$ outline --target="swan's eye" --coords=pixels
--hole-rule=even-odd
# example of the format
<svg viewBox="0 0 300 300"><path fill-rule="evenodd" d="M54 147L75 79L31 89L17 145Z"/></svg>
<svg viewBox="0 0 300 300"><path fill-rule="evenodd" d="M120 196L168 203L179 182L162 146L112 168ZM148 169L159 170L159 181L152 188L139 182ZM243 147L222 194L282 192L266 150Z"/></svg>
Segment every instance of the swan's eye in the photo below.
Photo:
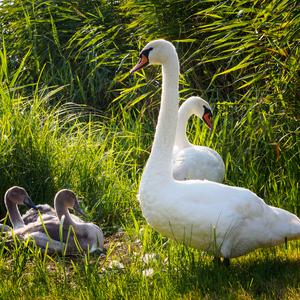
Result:
<svg viewBox="0 0 300 300"><path fill-rule="evenodd" d="M130 71L131 74L145 67L149 64L149 58L148 58L150 51L154 48L150 48L142 51L139 57L139 60L135 67Z"/></svg>
<svg viewBox="0 0 300 300"><path fill-rule="evenodd" d="M152 52L153 48L154 47L150 47L150 48L143 50L140 54L140 58L144 55L148 60L148 57L151 50Z"/></svg>

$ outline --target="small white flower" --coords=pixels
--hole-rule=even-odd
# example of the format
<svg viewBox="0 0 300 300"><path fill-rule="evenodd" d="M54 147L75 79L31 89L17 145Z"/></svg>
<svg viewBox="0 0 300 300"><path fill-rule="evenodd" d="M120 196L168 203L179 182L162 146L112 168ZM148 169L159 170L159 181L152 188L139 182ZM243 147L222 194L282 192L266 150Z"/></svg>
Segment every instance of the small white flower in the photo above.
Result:
<svg viewBox="0 0 300 300"><path fill-rule="evenodd" d="M147 253L142 256L142 260L144 264L147 264L154 260L156 260L156 256L158 256L154 253Z"/></svg>
<svg viewBox="0 0 300 300"><path fill-rule="evenodd" d="M150 268L148 269L146 269L142 271L142 275L146 277L151 277L154 273L154 269Z"/></svg>
<svg viewBox="0 0 300 300"><path fill-rule="evenodd" d="M124 269L124 265L120 262L116 260L112 260L112 262L111 260L108 266L108 268L112 269L115 268L120 269Z"/></svg>
<svg viewBox="0 0 300 300"><path fill-rule="evenodd" d="M139 244L137 245L141 244L141 240L140 239L136 239L134 242L134 244Z"/></svg>

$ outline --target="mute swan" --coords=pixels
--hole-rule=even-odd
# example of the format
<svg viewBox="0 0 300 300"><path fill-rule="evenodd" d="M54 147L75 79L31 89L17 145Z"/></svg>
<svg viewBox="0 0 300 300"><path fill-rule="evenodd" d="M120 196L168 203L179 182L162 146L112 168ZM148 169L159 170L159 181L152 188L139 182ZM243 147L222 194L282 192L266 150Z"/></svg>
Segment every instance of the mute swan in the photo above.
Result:
<svg viewBox="0 0 300 300"><path fill-rule="evenodd" d="M32 208L36 209L36 207L29 196L24 188L17 186L13 186L7 190L4 197L4 201L6 208L7 209L10 221L14 229L17 229L25 226L25 224L21 216L19 211L18 206L19 205L23 204L30 208Z"/></svg>
<svg viewBox="0 0 300 300"><path fill-rule="evenodd" d="M267 205L264 201L251 191L244 188L230 186L205 180L198 180L176 181L172 175L172 154L176 131L178 111L178 90L179 64L176 50L172 44L164 40L156 40L147 44L140 54L139 63L131 70L131 74L149 64L162 64L162 88L161 105L155 134L150 156L144 169L140 183L138 196L144 217L151 226L164 235L186 244L206 251L217 257L223 257L227 261L231 258L243 255L257 248L272 246L282 243L286 240L300 239L300 219L295 215L285 210Z"/></svg>
<svg viewBox="0 0 300 300"><path fill-rule="evenodd" d="M175 140L175 144L173 150L173 175L176 180L197 179L205 179L218 182L223 182L225 171L225 165L220 155L214 150L205 146L198 146L191 144L188 140L186 133L186 126L191 115L194 114L203 120L211 130L212 128L212 124L211 119L212 111L208 103L204 100L202 98L193 96L187 99L180 107L178 113L178 121Z"/></svg>
<svg viewBox="0 0 300 300"><path fill-rule="evenodd" d="M67 208L72 208L81 213L81 210L77 199L74 193L70 190L65 189L59 191L56 195L54 201L55 210L58 218L51 218L42 222L38 220L14 231L14 234L22 240L29 238L33 239L38 247L44 252L47 246L48 250L48 253L64 253L68 255L77 254L83 250L85 252L93 252L98 249L102 251L103 249L104 239L102 231L97 225L91 223L79 222L73 220Z"/></svg>

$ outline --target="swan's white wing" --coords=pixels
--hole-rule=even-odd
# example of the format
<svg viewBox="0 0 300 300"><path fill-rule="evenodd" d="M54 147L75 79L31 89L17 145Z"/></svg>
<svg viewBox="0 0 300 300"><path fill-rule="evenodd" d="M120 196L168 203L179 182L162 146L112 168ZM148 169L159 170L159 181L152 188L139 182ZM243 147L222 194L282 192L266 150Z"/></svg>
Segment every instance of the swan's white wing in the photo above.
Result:
<svg viewBox="0 0 300 300"><path fill-rule="evenodd" d="M206 179L212 181L218 182L222 182L224 178L225 172L225 166L223 161L221 157L217 152L210 148L202 146L193 146L191 147L185 148L175 154L173 166L173 175L175 179L180 180L200 179L201 180Z"/></svg>
<svg viewBox="0 0 300 300"><path fill-rule="evenodd" d="M285 237L289 239L300 238L300 220L294 215L286 211L271 207L255 194L245 188L232 187L204 180L205 181L178 181L165 185L165 189L158 194L152 194L150 201L143 201L143 195L139 195L144 214L150 225L165 235L179 241L182 241L188 245L205 250L216 255L222 255L226 257L233 257L242 255L258 247L271 246L283 242Z"/></svg>

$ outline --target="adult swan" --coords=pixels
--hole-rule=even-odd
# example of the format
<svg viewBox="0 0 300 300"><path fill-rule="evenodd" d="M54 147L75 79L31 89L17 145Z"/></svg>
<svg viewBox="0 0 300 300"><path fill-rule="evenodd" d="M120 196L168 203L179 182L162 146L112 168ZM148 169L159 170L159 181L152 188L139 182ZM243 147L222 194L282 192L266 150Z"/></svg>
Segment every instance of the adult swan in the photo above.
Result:
<svg viewBox="0 0 300 300"><path fill-rule="evenodd" d="M233 187L222 184L204 180L175 181L172 175L172 154L176 131L178 110L178 91L179 63L175 48L171 43L163 40L149 42L141 52L139 62L130 72L134 72L150 64L162 64L162 88L161 105L154 139L150 156L144 170L139 187L139 201L145 218L152 227L164 235L191 246L202 249L218 257L223 257L227 259L243 255L257 248L276 245L288 240L300 238L300 219L295 215L285 210L267 205L264 201L251 191L240 187Z"/></svg>
<svg viewBox="0 0 300 300"><path fill-rule="evenodd" d="M191 144L187 138L186 129L188 121L192 114L194 114L203 120L210 129L212 129L212 123L211 121L212 111L208 103L200 97L192 96L185 101L180 107L178 113L178 121L175 140L175 144L173 148L173 177L178 180L197 179L206 179L211 181L222 182L225 174L225 165L220 155L214 150L205 146L199 146Z"/></svg>

